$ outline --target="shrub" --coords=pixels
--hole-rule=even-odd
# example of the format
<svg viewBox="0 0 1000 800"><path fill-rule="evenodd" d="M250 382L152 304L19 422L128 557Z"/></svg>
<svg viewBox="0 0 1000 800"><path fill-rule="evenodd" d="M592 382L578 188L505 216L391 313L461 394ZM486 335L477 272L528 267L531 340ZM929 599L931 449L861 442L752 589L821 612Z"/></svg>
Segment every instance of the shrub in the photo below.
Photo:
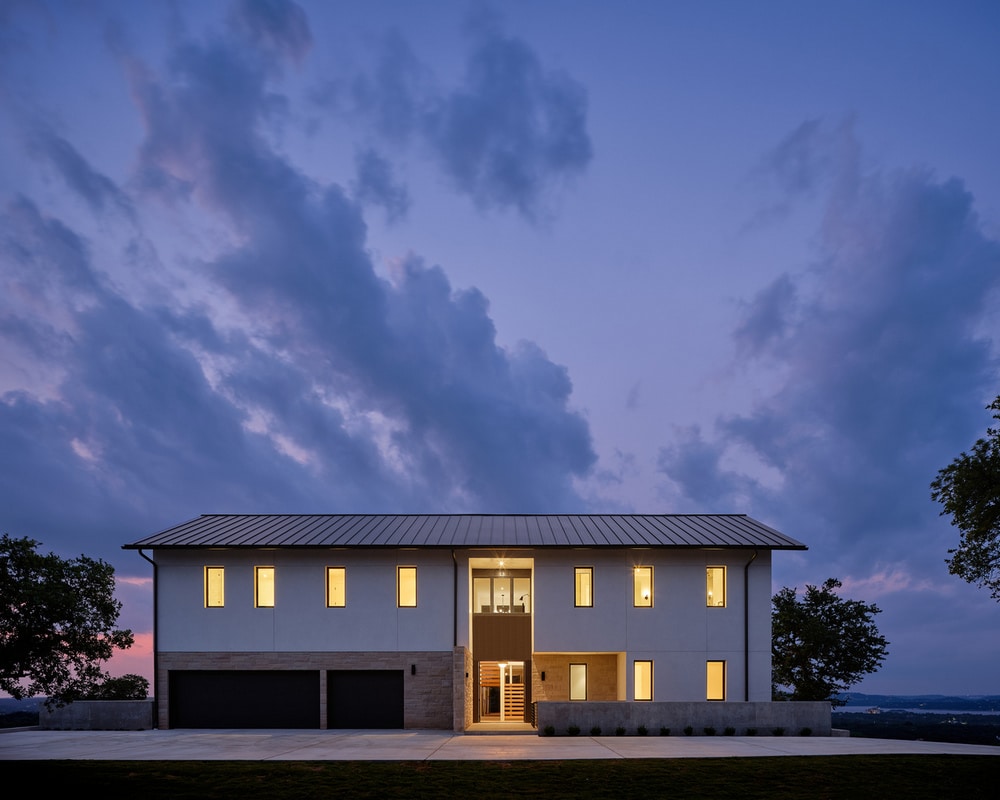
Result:
<svg viewBox="0 0 1000 800"><path fill-rule="evenodd" d="M591 736L600 736L601 734L601 727L599 726L593 726L590 731Z"/></svg>
<svg viewBox="0 0 1000 800"><path fill-rule="evenodd" d="M547 725L544 729L544 734L547 736L554 736L555 732L555 727L552 725Z"/></svg>
<svg viewBox="0 0 1000 800"><path fill-rule="evenodd" d="M734 736L735 734L735 728L730 726L729 726L724 729L724 735L729 736Z"/></svg>
<svg viewBox="0 0 1000 800"><path fill-rule="evenodd" d="M615 732L616 736L624 736L626 732L626 729L622 726L617 726Z"/></svg>
<svg viewBox="0 0 1000 800"><path fill-rule="evenodd" d="M647 726L643 725L639 725L637 729L638 735L642 736L646 736L648 732Z"/></svg>
<svg viewBox="0 0 1000 800"><path fill-rule="evenodd" d="M809 727L803 727L800 732L801 737L802 736L810 736L812 733L812 729Z"/></svg>
<svg viewBox="0 0 1000 800"><path fill-rule="evenodd" d="M663 736L669 736L670 734L670 730L672 730L668 727L661 727L660 730L660 735Z"/></svg>
<svg viewBox="0 0 1000 800"><path fill-rule="evenodd" d="M757 734L757 730L758 729L750 727L752 728L747 728L745 734L747 736L754 736Z"/></svg>
<svg viewBox="0 0 1000 800"><path fill-rule="evenodd" d="M579 726L575 725L570 725L567 729L567 733L571 736L575 736L579 734L580 730Z"/></svg>
<svg viewBox="0 0 1000 800"><path fill-rule="evenodd" d="M683 729L685 735L690 736L693 734L693 727L689 725Z"/></svg>
<svg viewBox="0 0 1000 800"><path fill-rule="evenodd" d="M783 736L786 730L782 727L775 727L772 731L773 736Z"/></svg>
<svg viewBox="0 0 1000 800"><path fill-rule="evenodd" d="M127 674L120 677L109 677L86 693L82 699L95 700L144 700L148 698L149 682L145 677L135 674Z"/></svg>
<svg viewBox="0 0 1000 800"><path fill-rule="evenodd" d="M705 735L710 736L714 736L716 733L716 729L710 726L703 728Z"/></svg>

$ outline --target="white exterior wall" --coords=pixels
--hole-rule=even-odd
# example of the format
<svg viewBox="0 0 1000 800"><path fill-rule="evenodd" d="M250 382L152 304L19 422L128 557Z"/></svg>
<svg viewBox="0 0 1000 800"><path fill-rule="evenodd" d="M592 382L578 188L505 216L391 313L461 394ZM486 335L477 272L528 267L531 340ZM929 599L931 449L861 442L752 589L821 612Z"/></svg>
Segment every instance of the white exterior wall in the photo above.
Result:
<svg viewBox="0 0 1000 800"><path fill-rule="evenodd" d="M426 550L225 550L157 551L153 557L157 564L158 618L158 646L161 652L277 652L428 651L451 650L453 645L453 568L450 552ZM396 608L396 566L417 566L417 608ZM275 608L254 608L254 566L275 566ZM204 566L225 566L225 607L204 608ZM346 567L346 605L342 608L326 608L326 569L329 565Z"/></svg>
<svg viewBox="0 0 1000 800"><path fill-rule="evenodd" d="M479 550L457 551L457 571L450 550L255 550L157 550L158 649L164 653L451 651L453 645L471 647L471 588L469 559L493 555ZM619 696L633 699L633 660L652 660L654 701L705 701L707 659L727 661L727 700L744 701L744 570L753 550L676 550L528 549L505 553L510 557L533 558L533 651L541 653L615 653L618 657ZM750 567L750 701L770 701L770 642L771 552L761 549ZM418 567L418 607L396 608L396 566ZM632 569L638 564L654 567L653 608L633 608ZM707 608L705 597L705 566L726 566L727 607ZM254 566L275 566L275 608L254 608ZM204 608L204 569L207 565L226 568L224 608ZM345 608L327 608L324 598L327 566L346 567L347 600ZM594 567L594 607L574 608L574 569L577 565Z"/></svg>

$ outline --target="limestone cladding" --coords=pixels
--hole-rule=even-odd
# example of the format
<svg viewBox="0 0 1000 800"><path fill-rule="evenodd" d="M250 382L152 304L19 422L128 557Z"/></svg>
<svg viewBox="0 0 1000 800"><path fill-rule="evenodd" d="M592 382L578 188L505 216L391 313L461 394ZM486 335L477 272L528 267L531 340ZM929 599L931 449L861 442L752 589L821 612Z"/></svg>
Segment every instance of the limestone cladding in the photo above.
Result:
<svg viewBox="0 0 1000 800"><path fill-rule="evenodd" d="M454 676L453 681L453 731L463 731L469 728L473 721L473 661L471 651L461 645L454 648L453 659Z"/></svg>
<svg viewBox="0 0 1000 800"><path fill-rule="evenodd" d="M614 653L584 653L574 654L552 653L534 653L532 659L532 697L534 702L549 701L569 701L569 664L582 663L587 664L587 699L591 701L618 701L618 655ZM545 681L541 677L541 672L545 672Z"/></svg>
<svg viewBox="0 0 1000 800"><path fill-rule="evenodd" d="M327 700L326 671L331 670L402 670L404 674L404 727L415 729L453 729L455 694L453 688L454 652L421 651L399 652L376 651L372 652L243 652L161 652L158 657L156 687L158 728L169 729L169 672L176 670L316 670L320 688L320 729L327 729Z"/></svg>

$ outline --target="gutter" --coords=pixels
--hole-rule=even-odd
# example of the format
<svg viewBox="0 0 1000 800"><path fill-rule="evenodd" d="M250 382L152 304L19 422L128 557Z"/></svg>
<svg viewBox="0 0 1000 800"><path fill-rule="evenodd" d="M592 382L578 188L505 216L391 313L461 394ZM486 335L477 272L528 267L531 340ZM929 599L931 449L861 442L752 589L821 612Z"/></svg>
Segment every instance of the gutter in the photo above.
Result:
<svg viewBox="0 0 1000 800"><path fill-rule="evenodd" d="M754 550L753 554L749 561L744 565L744 679L745 701L749 702L749 588L749 568L758 556L758 551Z"/></svg>

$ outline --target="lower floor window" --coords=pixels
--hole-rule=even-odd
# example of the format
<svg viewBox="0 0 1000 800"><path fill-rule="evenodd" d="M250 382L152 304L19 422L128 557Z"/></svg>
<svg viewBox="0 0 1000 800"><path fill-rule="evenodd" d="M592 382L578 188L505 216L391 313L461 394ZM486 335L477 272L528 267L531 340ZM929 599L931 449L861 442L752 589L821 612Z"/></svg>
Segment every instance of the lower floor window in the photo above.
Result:
<svg viewBox="0 0 1000 800"><path fill-rule="evenodd" d="M706 696L707 700L725 700L725 685L726 661L707 661L707 689Z"/></svg>
<svg viewBox="0 0 1000 800"><path fill-rule="evenodd" d="M651 701L653 698L653 662L649 660L635 660L634 665L634 698L638 701Z"/></svg>
<svg viewBox="0 0 1000 800"><path fill-rule="evenodd" d="M569 665L569 700L587 700L587 665L578 663Z"/></svg>

